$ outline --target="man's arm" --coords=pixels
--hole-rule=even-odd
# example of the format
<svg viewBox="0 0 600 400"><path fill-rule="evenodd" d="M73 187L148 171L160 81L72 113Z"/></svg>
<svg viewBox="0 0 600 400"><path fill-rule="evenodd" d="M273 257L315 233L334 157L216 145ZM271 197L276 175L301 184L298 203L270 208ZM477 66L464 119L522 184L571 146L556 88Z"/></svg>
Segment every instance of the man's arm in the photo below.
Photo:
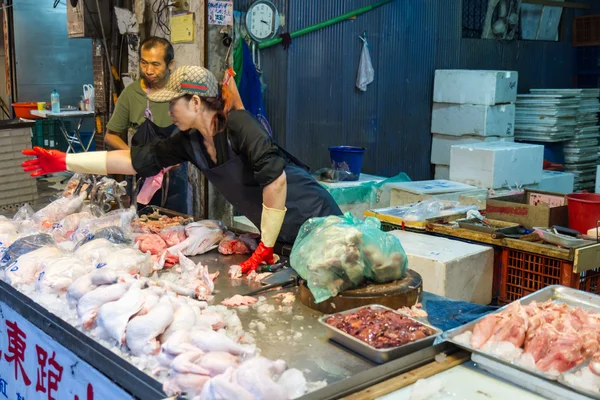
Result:
<svg viewBox="0 0 600 400"><path fill-rule="evenodd" d="M108 148L115 150L128 150L129 148L128 144L122 139L120 134L108 130L104 138L104 142Z"/></svg>

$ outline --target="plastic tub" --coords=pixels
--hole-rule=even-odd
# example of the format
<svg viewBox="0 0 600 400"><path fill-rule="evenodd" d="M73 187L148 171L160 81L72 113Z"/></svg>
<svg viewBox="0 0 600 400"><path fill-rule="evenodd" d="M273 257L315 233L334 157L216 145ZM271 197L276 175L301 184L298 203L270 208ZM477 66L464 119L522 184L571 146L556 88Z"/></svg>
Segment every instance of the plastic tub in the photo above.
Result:
<svg viewBox="0 0 600 400"><path fill-rule="evenodd" d="M567 194L568 204L568 209L569 227L582 233L586 232L590 229L596 227L596 221L600 219L600 194L580 193Z"/></svg>
<svg viewBox="0 0 600 400"><path fill-rule="evenodd" d="M39 119L40 117L32 115L30 111L39 109L36 102L22 102L20 103L14 103L12 104L14 108L16 118L33 119Z"/></svg>
<svg viewBox="0 0 600 400"><path fill-rule="evenodd" d="M329 147L332 168L336 170L347 171L353 174L353 178L347 180L359 180L361 171L364 153L367 150L363 147L345 146L337 146L333 147Z"/></svg>

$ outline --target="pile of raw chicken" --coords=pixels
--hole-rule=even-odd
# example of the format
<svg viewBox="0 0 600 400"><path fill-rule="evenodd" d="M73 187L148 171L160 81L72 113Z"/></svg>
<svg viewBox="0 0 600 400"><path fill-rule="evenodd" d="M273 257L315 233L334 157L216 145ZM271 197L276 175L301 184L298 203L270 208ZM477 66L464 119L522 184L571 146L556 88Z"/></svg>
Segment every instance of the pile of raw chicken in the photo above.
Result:
<svg viewBox="0 0 600 400"><path fill-rule="evenodd" d="M600 382L600 314L577 307L573 308L563 303L557 303L550 300L542 303L533 302L525 306L518 301L512 303L501 312L488 315L475 325L474 329L456 337L455 340L468 344L473 348L482 350L523 366L552 376L556 376L570 370L588 360L589 377Z"/></svg>
<svg viewBox="0 0 600 400"><path fill-rule="evenodd" d="M138 221L134 209L121 209L106 213L84 203L85 195L73 195L59 199L36 213L26 205L12 219L0 218L0 273L2 279L66 321L163 382L163 388L168 395L182 394L194 399L291 399L303 395L308 387L302 372L288 368L283 360L272 361L260 356L252 337L245 332L235 311L221 305L209 305L217 276L201 264L196 264L187 257L205 253L220 246L231 254L245 246L248 252L252 246L248 238L237 238L216 221L201 221L180 225L163 219L165 226L158 230Z"/></svg>

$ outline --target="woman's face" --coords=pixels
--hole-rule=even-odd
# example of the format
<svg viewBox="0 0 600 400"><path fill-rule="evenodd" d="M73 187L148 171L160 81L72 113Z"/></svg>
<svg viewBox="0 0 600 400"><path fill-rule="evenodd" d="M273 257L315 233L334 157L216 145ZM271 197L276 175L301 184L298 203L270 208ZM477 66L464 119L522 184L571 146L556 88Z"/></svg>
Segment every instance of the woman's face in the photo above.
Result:
<svg viewBox="0 0 600 400"><path fill-rule="evenodd" d="M196 96L189 100L184 97L180 97L170 101L169 114L172 119L174 124L182 131L186 131L192 128L197 115L200 100Z"/></svg>

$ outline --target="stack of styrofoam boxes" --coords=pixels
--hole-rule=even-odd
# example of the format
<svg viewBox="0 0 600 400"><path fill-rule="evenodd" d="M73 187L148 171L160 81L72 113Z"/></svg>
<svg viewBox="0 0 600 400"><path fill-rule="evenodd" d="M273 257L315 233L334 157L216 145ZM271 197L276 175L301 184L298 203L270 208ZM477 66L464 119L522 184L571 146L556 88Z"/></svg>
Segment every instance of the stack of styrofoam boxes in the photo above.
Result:
<svg viewBox="0 0 600 400"><path fill-rule="evenodd" d="M17 206L24 203L30 203L37 199L37 192L36 179L31 178L28 173L24 172L21 166L24 158L21 151L27 148L31 148L31 123L13 123L0 130L0 209L5 209L11 206Z"/></svg>
<svg viewBox="0 0 600 400"><path fill-rule="evenodd" d="M513 71L459 70L436 70L435 77L431 127L432 139L431 163L435 165L435 179L449 179L449 171L451 147L455 145L500 141L512 142L514 135L515 105L517 90L518 73Z"/></svg>

